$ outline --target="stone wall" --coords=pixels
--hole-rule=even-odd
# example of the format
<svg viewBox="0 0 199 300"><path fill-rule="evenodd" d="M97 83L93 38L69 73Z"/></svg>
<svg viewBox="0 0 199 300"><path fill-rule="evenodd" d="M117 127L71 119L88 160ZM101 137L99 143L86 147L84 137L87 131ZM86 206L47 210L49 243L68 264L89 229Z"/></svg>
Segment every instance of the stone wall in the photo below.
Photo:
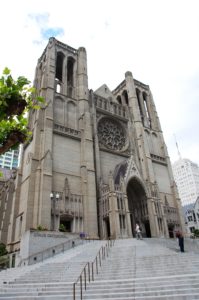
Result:
<svg viewBox="0 0 199 300"><path fill-rule="evenodd" d="M34 231L30 230L25 232L22 236L21 242L20 255L21 259L25 259L30 256L34 254L45 250L49 248L60 244L68 241L72 239L77 237L77 235L67 234L59 232L43 231Z"/></svg>

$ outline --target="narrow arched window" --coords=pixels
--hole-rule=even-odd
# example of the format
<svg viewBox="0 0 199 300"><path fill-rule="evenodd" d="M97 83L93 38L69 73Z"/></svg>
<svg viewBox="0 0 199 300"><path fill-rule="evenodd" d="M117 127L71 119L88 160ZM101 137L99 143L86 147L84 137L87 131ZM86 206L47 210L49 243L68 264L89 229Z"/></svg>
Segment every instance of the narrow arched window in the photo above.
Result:
<svg viewBox="0 0 199 300"><path fill-rule="evenodd" d="M56 88L56 92L59 93L61 92L61 85L58 83L57 82Z"/></svg>
<svg viewBox="0 0 199 300"><path fill-rule="evenodd" d="M148 105L147 101L147 97L146 93L143 93L143 97L145 109L146 110L147 118L150 118L148 107L147 103Z"/></svg>
<svg viewBox="0 0 199 300"><path fill-rule="evenodd" d="M56 65L56 79L60 80L61 81L62 81L63 73L63 64L64 56L62 52L58 52L57 54Z"/></svg>
<svg viewBox="0 0 199 300"><path fill-rule="evenodd" d="M116 98L118 103L121 104L122 104L121 96L119 95L118 94L117 98Z"/></svg>
<svg viewBox="0 0 199 300"><path fill-rule="evenodd" d="M124 90L122 94L124 97L124 99L127 106L129 104L128 95L126 90Z"/></svg>
<svg viewBox="0 0 199 300"><path fill-rule="evenodd" d="M71 57L69 57L67 63L67 82L69 86L73 86L73 75L74 63L74 59Z"/></svg>
<svg viewBox="0 0 199 300"><path fill-rule="evenodd" d="M136 93L138 104L141 117L143 123L143 116L144 118L143 113L143 112L141 104L140 100L141 102L140 97L140 90L138 89L136 89Z"/></svg>

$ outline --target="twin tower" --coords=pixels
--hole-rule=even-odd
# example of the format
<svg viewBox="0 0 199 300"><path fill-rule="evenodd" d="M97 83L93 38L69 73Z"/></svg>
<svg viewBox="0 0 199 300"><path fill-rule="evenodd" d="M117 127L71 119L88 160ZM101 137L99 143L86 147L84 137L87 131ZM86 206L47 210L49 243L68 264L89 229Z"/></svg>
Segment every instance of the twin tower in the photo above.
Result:
<svg viewBox="0 0 199 300"><path fill-rule="evenodd" d="M172 174L171 166L155 106L149 86L134 79L131 72L126 72L124 80L111 92L107 85L102 86L94 92L88 89L87 64L86 48L75 49L51 37L37 65L34 84L39 95L44 97L46 101L45 108L31 111L29 117L29 126L33 133L32 140L24 146L21 166L16 178L7 237L7 243L11 243L17 248L23 233L31 228L35 228L39 225L48 229L57 231L62 228L71 233L84 233L90 237L113 238L132 237L135 233L135 224L139 222L143 235L147 237L172 236L174 231L182 228L181 207Z"/></svg>

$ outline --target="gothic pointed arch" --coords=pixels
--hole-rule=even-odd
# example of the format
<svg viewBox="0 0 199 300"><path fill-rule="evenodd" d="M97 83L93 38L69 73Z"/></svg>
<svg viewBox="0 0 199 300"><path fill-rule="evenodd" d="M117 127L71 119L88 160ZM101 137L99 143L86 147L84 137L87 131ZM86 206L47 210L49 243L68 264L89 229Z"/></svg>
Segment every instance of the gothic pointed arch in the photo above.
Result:
<svg viewBox="0 0 199 300"><path fill-rule="evenodd" d="M63 80L63 68L64 54L61 52L57 52L56 63L56 73L55 78L60 81L62 82Z"/></svg>
<svg viewBox="0 0 199 300"><path fill-rule="evenodd" d="M122 94L124 98L126 106L127 105L129 104L128 94L126 90L124 90Z"/></svg>
<svg viewBox="0 0 199 300"><path fill-rule="evenodd" d="M139 109L142 122L144 122L144 115L141 103L141 101L140 97L141 93L139 89L137 87L136 89L136 93L138 104Z"/></svg>
<svg viewBox="0 0 199 300"><path fill-rule="evenodd" d="M118 94L117 98L116 98L118 103L121 104L122 104L121 96L119 95Z"/></svg>
<svg viewBox="0 0 199 300"><path fill-rule="evenodd" d="M147 192L145 186L140 178L136 176L132 176L128 181L126 186L126 190L128 201L128 207L130 215L131 226L134 237L135 235L135 228L136 224L139 224L142 231L143 235L147 237L151 237L151 232L149 218L147 202Z"/></svg>
<svg viewBox="0 0 199 300"><path fill-rule="evenodd" d="M126 168L124 176L124 181L127 187L129 181L133 178L136 178L140 183L145 191L145 192L148 197L148 191L146 186L144 182L143 181L142 177L136 164L132 155L127 161Z"/></svg>
<svg viewBox="0 0 199 300"><path fill-rule="evenodd" d="M144 103L145 110L147 117L148 121L149 120L151 119L150 115L149 106L148 100L148 96L145 91L144 93L143 91L142 95Z"/></svg>
<svg viewBox="0 0 199 300"><path fill-rule="evenodd" d="M73 57L68 57L67 62L67 86L68 96L71 97L72 97L73 93L74 83L74 65L75 61Z"/></svg>

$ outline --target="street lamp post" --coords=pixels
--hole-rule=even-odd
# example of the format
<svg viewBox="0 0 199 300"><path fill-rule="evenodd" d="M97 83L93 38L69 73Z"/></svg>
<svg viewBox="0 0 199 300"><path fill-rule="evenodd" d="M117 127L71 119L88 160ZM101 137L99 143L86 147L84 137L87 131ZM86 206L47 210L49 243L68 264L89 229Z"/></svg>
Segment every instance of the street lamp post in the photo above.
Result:
<svg viewBox="0 0 199 300"><path fill-rule="evenodd" d="M50 194L51 202L51 206L53 214L53 230L55 231L59 228L56 228L56 210L57 204L56 204L58 201L60 197L59 193L54 194L52 191ZM53 200L53 204L52 206L52 202Z"/></svg>

